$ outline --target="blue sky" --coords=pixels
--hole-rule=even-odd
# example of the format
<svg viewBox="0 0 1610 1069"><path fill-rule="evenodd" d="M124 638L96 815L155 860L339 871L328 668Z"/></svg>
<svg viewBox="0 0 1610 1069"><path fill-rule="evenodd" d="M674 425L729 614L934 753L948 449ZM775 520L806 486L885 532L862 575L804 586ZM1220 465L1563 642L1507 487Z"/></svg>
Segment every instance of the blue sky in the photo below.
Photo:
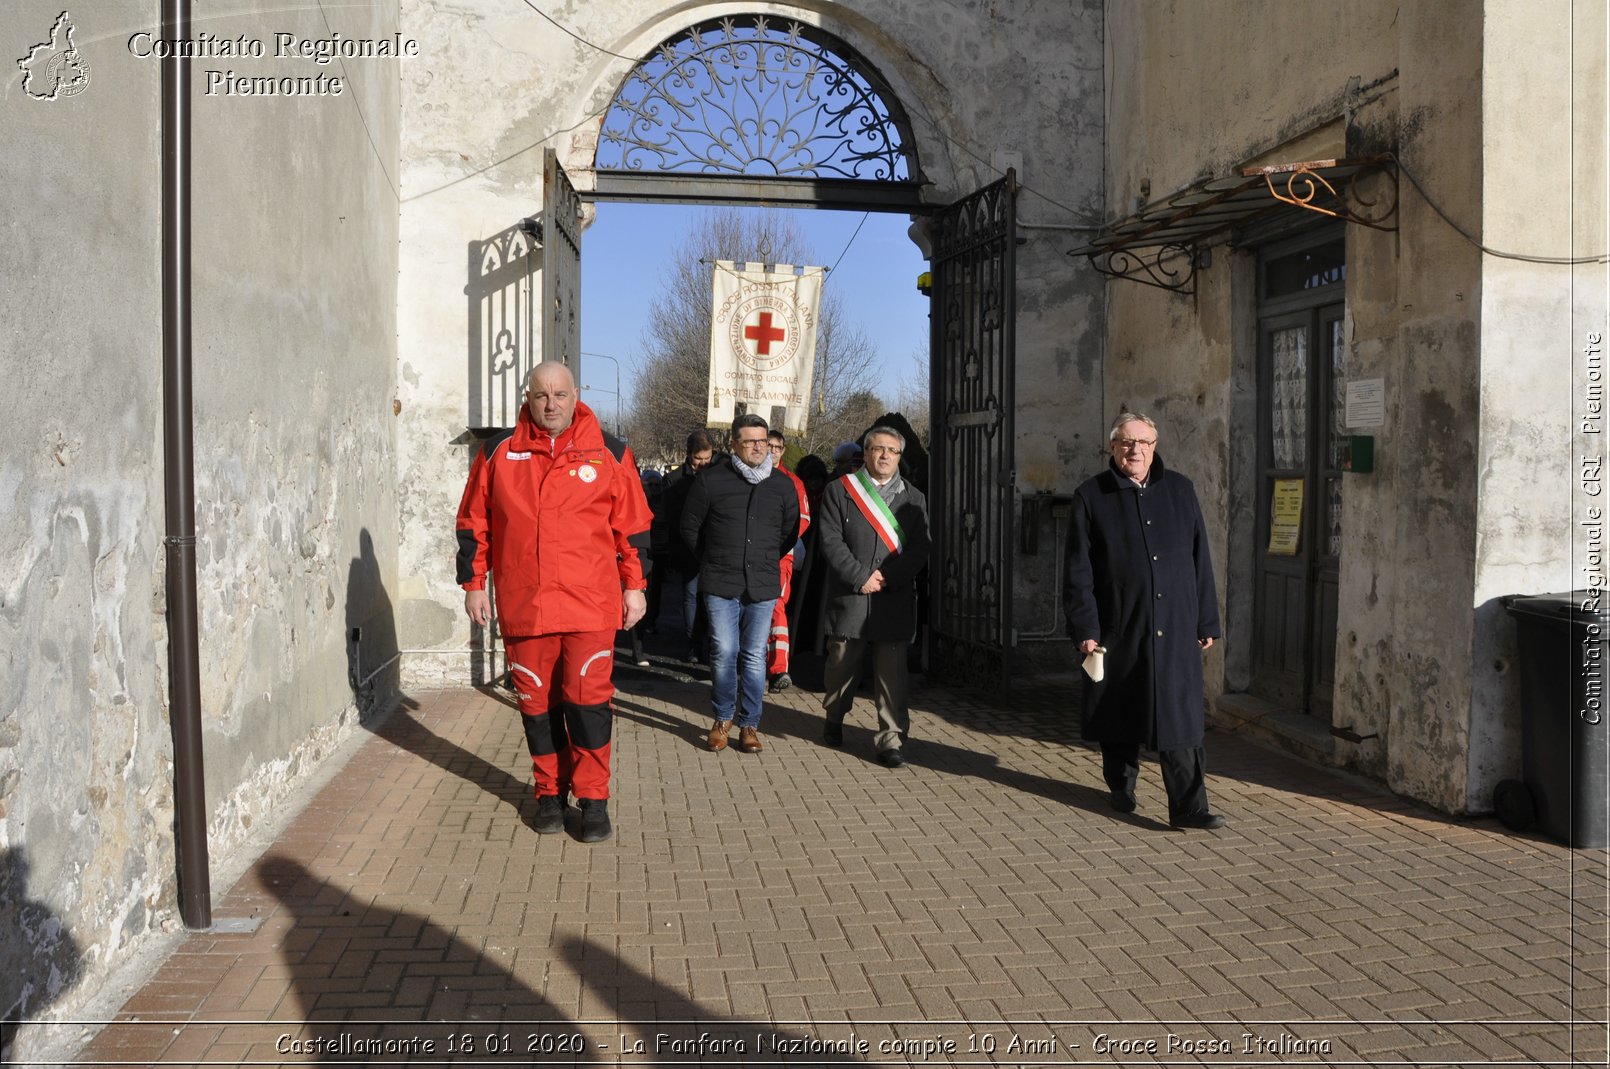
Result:
<svg viewBox="0 0 1610 1069"><path fill-rule="evenodd" d="M846 246L864 217L862 212L755 208L744 211L787 211L796 218L813 254L810 264L830 267L840 261L825 285L839 293L850 318L862 326L878 351L875 388L886 403L894 404L902 383L918 374L912 353L928 346L928 299L916 290L917 277L928 266L905 233L911 222L903 213L870 213L846 253ZM660 289L658 281L695 216L707 209L696 206L601 202L596 219L584 232L582 242L582 351L606 354L620 362L620 388L630 407L634 374L641 362L648 307ZM603 415L614 414L615 366L583 356L583 400Z"/></svg>

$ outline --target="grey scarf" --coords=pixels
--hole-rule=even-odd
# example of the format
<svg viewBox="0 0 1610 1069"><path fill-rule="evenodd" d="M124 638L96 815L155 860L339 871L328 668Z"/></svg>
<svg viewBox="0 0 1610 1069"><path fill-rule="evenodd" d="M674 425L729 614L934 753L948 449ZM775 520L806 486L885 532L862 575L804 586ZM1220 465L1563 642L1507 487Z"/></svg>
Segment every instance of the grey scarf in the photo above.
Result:
<svg viewBox="0 0 1610 1069"><path fill-rule="evenodd" d="M731 454L732 465L737 472L750 483L758 485L772 474L773 462L773 456L769 451L760 466L751 467L741 460L737 453Z"/></svg>
<svg viewBox="0 0 1610 1069"><path fill-rule="evenodd" d="M897 470L886 484L877 487L879 495L884 502L892 506L895 497L905 490L905 482ZM869 472L868 477L872 478Z"/></svg>

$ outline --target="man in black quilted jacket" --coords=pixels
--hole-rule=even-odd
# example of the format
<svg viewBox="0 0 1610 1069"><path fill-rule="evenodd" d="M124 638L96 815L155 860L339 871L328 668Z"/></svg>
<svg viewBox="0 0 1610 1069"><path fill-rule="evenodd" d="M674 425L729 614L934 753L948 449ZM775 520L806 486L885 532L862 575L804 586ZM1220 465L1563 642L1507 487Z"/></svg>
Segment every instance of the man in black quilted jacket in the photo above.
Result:
<svg viewBox="0 0 1610 1069"><path fill-rule="evenodd" d="M712 752L725 749L735 719L740 732L738 748L747 754L764 749L758 732L766 686L766 654L774 602L780 596L779 560L791 552L798 537L800 511L794 482L775 467L768 445L768 424L762 416L748 412L732 423L732 457L701 472L692 483L680 522L681 540L699 557L699 593L710 627L713 725L706 739Z"/></svg>

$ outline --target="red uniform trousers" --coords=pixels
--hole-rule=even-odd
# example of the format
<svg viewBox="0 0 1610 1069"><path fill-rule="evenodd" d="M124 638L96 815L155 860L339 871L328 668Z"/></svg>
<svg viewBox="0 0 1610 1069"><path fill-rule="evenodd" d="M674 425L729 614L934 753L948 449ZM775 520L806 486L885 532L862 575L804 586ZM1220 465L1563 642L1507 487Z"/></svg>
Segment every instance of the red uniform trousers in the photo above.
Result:
<svg viewBox="0 0 1610 1069"><path fill-rule="evenodd" d="M534 771L536 796L572 794L578 799L607 799L612 728L613 631L563 633L504 640Z"/></svg>
<svg viewBox="0 0 1610 1069"><path fill-rule="evenodd" d="M781 592L774 605L768 644L767 675L774 676L789 671L790 655L790 638L787 617L787 608L790 595L794 558L791 553L779 560Z"/></svg>

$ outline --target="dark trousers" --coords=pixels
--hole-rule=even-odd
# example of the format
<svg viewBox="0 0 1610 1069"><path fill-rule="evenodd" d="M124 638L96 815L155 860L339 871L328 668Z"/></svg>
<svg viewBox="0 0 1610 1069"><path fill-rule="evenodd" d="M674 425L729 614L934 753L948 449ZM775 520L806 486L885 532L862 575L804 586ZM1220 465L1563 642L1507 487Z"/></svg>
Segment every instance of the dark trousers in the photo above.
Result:
<svg viewBox="0 0 1610 1069"><path fill-rule="evenodd" d="M1205 749L1200 747L1159 751L1159 763L1168 801L1171 820L1195 813L1210 811L1205 786ZM1133 798L1139 770L1140 743L1102 743L1104 778L1109 790Z"/></svg>
<svg viewBox="0 0 1610 1069"><path fill-rule="evenodd" d="M842 725L852 708L862 675L863 654L869 645L872 651L873 673L878 729L874 742L876 750L880 752L899 749L910 728L909 703L909 677L906 661L908 643L899 640L869 642L859 639L830 635L827 639L827 658L824 671L824 709L828 724Z"/></svg>

